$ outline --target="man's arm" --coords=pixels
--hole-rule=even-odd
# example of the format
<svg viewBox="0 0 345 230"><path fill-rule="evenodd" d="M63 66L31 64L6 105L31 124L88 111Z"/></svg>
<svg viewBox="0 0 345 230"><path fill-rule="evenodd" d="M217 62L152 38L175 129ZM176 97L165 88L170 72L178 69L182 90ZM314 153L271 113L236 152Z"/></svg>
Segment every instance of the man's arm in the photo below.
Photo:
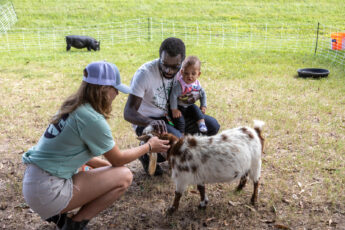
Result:
<svg viewBox="0 0 345 230"><path fill-rule="evenodd" d="M138 110L141 104L142 100L142 98L136 96L131 94L129 94L126 105L125 104L124 115L124 119L129 122L133 124L145 127L146 126L150 123L153 119L146 117L142 115L138 112Z"/></svg>
<svg viewBox="0 0 345 230"><path fill-rule="evenodd" d="M142 100L142 98L136 96L131 94L129 94L126 105L124 111L124 116L125 120L131 123L136 125L145 127L150 124L154 129L156 131L159 133L163 133L167 132L166 123L162 120L155 120L144 116L139 113L138 110L141 104Z"/></svg>

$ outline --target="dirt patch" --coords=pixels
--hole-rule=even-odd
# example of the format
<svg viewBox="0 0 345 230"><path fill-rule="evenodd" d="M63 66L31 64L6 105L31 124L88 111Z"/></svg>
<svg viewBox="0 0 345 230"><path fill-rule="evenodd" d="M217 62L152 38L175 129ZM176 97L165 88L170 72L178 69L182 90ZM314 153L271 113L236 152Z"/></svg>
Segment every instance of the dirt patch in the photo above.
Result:
<svg viewBox="0 0 345 230"><path fill-rule="evenodd" d="M135 161L127 166L133 171L134 177L133 184L122 198L91 221L88 229L122 229L126 230L137 229L345 229L345 213L344 204L335 204L324 202L312 202L301 199L293 200L288 193L278 202L272 202L275 198L270 197L267 191L269 182L264 179L266 172L264 172L259 195L259 209L255 209L249 204L252 191L252 186L250 182L241 194L234 194L236 184L216 184L206 186L210 202L206 210L199 210L197 206L199 202L199 194L194 186L189 187L182 198L179 211L171 216L166 216L166 210L172 203L174 192L174 186L170 179L168 165L164 162L162 166L166 173L160 177L148 177L143 171L139 161ZM25 204L21 192L21 184L24 167L19 160L15 161L11 159L2 159L0 165L1 170L0 177L0 229L55 229L55 226L44 221Z"/></svg>

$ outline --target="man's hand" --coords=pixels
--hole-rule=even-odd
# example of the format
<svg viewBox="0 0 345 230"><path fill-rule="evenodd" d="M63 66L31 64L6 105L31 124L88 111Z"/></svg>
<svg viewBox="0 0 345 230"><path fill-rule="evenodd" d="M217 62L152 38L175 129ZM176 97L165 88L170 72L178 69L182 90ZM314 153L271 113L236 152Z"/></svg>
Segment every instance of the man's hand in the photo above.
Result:
<svg viewBox="0 0 345 230"><path fill-rule="evenodd" d="M180 110L176 109L172 109L171 112L172 110L172 114L173 118L178 118L182 116L180 115L182 115Z"/></svg>
<svg viewBox="0 0 345 230"><path fill-rule="evenodd" d="M207 107L203 106L200 108L203 114L205 114L206 110L206 108Z"/></svg>
<svg viewBox="0 0 345 230"><path fill-rule="evenodd" d="M167 133L167 129L166 124L164 120L153 120L148 124L151 125L153 127L154 131L158 132L159 133Z"/></svg>

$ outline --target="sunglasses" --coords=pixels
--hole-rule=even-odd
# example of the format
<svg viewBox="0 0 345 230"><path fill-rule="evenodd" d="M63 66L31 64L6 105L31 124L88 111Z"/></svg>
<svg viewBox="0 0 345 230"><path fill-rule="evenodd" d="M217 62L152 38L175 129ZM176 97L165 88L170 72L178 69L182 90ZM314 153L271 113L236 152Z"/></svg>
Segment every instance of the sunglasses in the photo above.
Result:
<svg viewBox="0 0 345 230"><path fill-rule="evenodd" d="M159 62L162 68L163 66L164 70L168 72L168 69L173 71L175 72L181 69L182 65L183 64L173 66L167 65L163 63L161 59L160 58Z"/></svg>

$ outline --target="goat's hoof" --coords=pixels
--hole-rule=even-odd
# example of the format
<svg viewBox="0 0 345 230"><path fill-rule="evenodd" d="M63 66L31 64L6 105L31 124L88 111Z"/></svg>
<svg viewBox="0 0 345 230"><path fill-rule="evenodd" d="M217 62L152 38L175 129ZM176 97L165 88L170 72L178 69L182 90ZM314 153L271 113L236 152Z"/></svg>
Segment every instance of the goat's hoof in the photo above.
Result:
<svg viewBox="0 0 345 230"><path fill-rule="evenodd" d="M173 207L169 207L166 213L167 215L171 215L176 211L175 207L171 206Z"/></svg>
<svg viewBox="0 0 345 230"><path fill-rule="evenodd" d="M235 191L235 193L238 193L242 192L243 188L241 187L237 187Z"/></svg>
<svg viewBox="0 0 345 230"><path fill-rule="evenodd" d="M243 188L239 188L241 189L237 188L234 192L234 194L241 194L243 190Z"/></svg>
<svg viewBox="0 0 345 230"><path fill-rule="evenodd" d="M205 210L207 206L205 205L198 205L198 209L201 210Z"/></svg>
<svg viewBox="0 0 345 230"><path fill-rule="evenodd" d="M253 200L251 200L251 204L257 211L258 207L258 202Z"/></svg>

